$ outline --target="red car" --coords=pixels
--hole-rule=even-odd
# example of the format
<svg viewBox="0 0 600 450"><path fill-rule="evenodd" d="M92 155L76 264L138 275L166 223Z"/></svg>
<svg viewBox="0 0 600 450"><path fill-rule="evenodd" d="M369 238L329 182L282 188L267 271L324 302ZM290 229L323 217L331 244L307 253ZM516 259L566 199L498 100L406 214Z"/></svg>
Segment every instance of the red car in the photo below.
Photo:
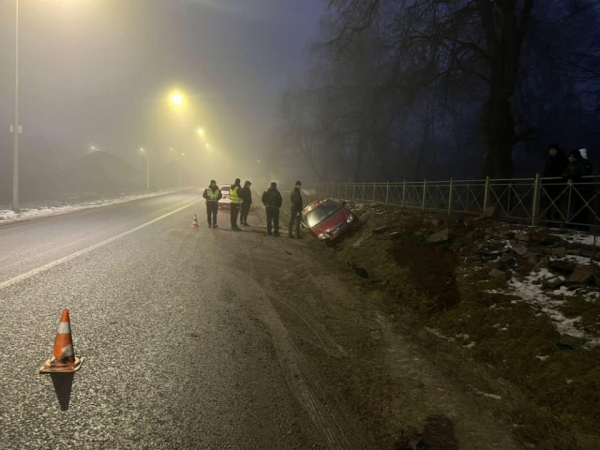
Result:
<svg viewBox="0 0 600 450"><path fill-rule="evenodd" d="M314 201L303 209L302 214L302 219L304 224L318 240L332 242L347 232L358 227L359 223L358 217L345 207L345 203L340 204L330 199Z"/></svg>

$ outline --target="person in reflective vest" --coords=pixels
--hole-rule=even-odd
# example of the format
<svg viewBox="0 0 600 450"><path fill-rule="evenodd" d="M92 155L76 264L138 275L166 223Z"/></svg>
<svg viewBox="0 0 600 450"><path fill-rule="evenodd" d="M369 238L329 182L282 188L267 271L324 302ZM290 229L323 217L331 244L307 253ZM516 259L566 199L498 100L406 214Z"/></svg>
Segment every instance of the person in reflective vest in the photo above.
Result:
<svg viewBox="0 0 600 450"><path fill-rule="evenodd" d="M217 228L217 224L218 202L222 197L222 193L220 189L219 189L215 180L211 180L210 184L204 191L203 196L206 200L206 207L207 215L208 227Z"/></svg>
<svg viewBox="0 0 600 450"><path fill-rule="evenodd" d="M243 199L241 193L240 179L238 177L230 188L230 196L229 196L231 208L230 219L231 217L231 229L235 231L241 231L241 228L238 227L237 222L241 204L243 203Z"/></svg>

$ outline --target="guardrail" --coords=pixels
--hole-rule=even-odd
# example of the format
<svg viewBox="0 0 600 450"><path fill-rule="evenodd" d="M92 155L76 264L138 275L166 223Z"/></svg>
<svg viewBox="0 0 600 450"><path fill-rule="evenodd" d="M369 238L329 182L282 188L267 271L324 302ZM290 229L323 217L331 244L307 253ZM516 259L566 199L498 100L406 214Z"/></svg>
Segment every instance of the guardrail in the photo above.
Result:
<svg viewBox="0 0 600 450"><path fill-rule="evenodd" d="M440 212L480 215L494 208L494 216L501 218L522 221L535 225L542 223L549 225L568 224L586 226L600 223L600 215L597 207L600 202L600 176L583 177L579 182L566 181L561 178L541 178L538 174L535 178L503 179L462 180L407 182L384 182L340 183L320 184L315 186L317 195L357 201L370 202Z"/></svg>

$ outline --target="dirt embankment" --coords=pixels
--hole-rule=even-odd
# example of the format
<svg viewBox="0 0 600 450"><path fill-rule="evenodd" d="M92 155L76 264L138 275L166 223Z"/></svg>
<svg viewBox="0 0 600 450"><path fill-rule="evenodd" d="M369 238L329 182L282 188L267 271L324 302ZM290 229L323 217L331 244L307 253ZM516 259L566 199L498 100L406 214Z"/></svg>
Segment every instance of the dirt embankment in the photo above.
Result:
<svg viewBox="0 0 600 450"><path fill-rule="evenodd" d="M493 409L510 423L520 441L532 448L547 449L600 449L600 296L598 292L600 277L595 261L597 250L591 237L559 230L543 230L506 224L489 219L465 219L376 205L348 204L361 217L362 227L327 250L357 275L371 292L377 292L382 310L395 319L399 332L409 336L441 366L474 393L489 398ZM320 249L321 244L315 241L310 244Z"/></svg>

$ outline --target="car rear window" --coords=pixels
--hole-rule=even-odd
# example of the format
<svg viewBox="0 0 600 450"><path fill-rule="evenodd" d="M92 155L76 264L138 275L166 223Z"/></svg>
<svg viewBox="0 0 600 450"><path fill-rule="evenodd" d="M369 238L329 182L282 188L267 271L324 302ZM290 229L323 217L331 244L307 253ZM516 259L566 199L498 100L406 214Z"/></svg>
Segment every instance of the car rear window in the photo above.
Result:
<svg viewBox="0 0 600 450"><path fill-rule="evenodd" d="M319 206L308 214L306 219L308 225L310 229L315 226L339 210L340 206L335 202L331 200L327 200Z"/></svg>
<svg viewBox="0 0 600 450"><path fill-rule="evenodd" d="M230 191L230 186L223 186L219 189L221 189L221 191Z"/></svg>

